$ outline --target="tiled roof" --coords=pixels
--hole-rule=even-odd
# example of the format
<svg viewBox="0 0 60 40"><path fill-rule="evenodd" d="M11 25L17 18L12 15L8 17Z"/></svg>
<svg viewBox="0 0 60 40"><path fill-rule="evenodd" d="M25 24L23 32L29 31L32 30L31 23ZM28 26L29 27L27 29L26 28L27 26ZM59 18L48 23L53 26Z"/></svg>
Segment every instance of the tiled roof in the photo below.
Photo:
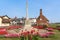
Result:
<svg viewBox="0 0 60 40"><path fill-rule="evenodd" d="M9 18L9 19L11 18L6 15L2 16L0 16L0 18L4 19L2 18L5 17L5 16Z"/></svg>
<svg viewBox="0 0 60 40"><path fill-rule="evenodd" d="M43 20L50 21L43 15L39 16L37 19L41 20L40 19L40 18L45 19Z"/></svg>

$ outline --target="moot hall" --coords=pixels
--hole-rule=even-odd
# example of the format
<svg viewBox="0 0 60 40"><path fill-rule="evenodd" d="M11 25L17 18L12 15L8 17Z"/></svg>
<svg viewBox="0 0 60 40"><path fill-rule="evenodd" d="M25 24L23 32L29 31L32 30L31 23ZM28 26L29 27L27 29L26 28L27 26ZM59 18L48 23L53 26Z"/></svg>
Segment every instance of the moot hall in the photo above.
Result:
<svg viewBox="0 0 60 40"><path fill-rule="evenodd" d="M40 14L36 20L37 25L47 25L48 26L49 21L42 13L42 9L40 9Z"/></svg>

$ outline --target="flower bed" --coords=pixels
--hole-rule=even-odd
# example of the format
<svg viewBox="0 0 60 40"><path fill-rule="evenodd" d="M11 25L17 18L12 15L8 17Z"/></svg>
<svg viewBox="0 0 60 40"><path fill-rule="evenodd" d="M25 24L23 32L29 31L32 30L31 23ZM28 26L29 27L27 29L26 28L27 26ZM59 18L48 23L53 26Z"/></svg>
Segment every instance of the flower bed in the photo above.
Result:
<svg viewBox="0 0 60 40"><path fill-rule="evenodd" d="M5 28L0 28L0 35L8 34L7 33L7 32Z"/></svg>
<svg viewBox="0 0 60 40"><path fill-rule="evenodd" d="M40 29L42 30L38 29L37 31L33 28L29 31L27 30L23 31L25 30L21 30L21 32L13 34L7 34L9 33L2 35L1 36L1 37L5 37L10 38L17 37L21 39L22 40L37 40L42 37L42 38L46 38L47 36L47 38L51 36L49 35L54 35L54 34L53 30L52 32L50 31L45 30L47 31L44 30L46 29ZM1 31L7 31L5 30L0 30ZM41 32L40 33L40 31L41 31ZM43 32L42 33L42 31L43 31Z"/></svg>
<svg viewBox="0 0 60 40"><path fill-rule="evenodd" d="M22 28L22 26L9 26L8 29L15 29Z"/></svg>
<svg viewBox="0 0 60 40"><path fill-rule="evenodd" d="M51 31L55 30L51 27L47 27L46 30Z"/></svg>
<svg viewBox="0 0 60 40"><path fill-rule="evenodd" d="M21 35L17 34L5 34L5 37L19 37Z"/></svg>

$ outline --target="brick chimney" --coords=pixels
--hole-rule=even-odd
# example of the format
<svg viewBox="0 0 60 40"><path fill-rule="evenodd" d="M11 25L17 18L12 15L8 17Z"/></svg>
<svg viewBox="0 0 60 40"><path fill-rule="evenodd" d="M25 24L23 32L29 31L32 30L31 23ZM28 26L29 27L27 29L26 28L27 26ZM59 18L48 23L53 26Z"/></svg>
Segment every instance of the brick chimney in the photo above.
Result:
<svg viewBox="0 0 60 40"><path fill-rule="evenodd" d="M40 9L40 17L42 14L42 9Z"/></svg>

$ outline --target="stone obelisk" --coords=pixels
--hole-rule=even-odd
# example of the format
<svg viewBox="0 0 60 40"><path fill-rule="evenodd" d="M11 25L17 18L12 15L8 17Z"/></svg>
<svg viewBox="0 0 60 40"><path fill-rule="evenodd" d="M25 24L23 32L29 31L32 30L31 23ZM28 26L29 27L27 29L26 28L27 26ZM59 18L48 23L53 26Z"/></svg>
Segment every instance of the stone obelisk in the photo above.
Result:
<svg viewBox="0 0 60 40"><path fill-rule="evenodd" d="M28 20L28 0L26 0L26 20Z"/></svg>
<svg viewBox="0 0 60 40"><path fill-rule="evenodd" d="M31 28L31 23L28 16L28 0L26 0L26 17L24 29L25 31L25 29L28 30Z"/></svg>

